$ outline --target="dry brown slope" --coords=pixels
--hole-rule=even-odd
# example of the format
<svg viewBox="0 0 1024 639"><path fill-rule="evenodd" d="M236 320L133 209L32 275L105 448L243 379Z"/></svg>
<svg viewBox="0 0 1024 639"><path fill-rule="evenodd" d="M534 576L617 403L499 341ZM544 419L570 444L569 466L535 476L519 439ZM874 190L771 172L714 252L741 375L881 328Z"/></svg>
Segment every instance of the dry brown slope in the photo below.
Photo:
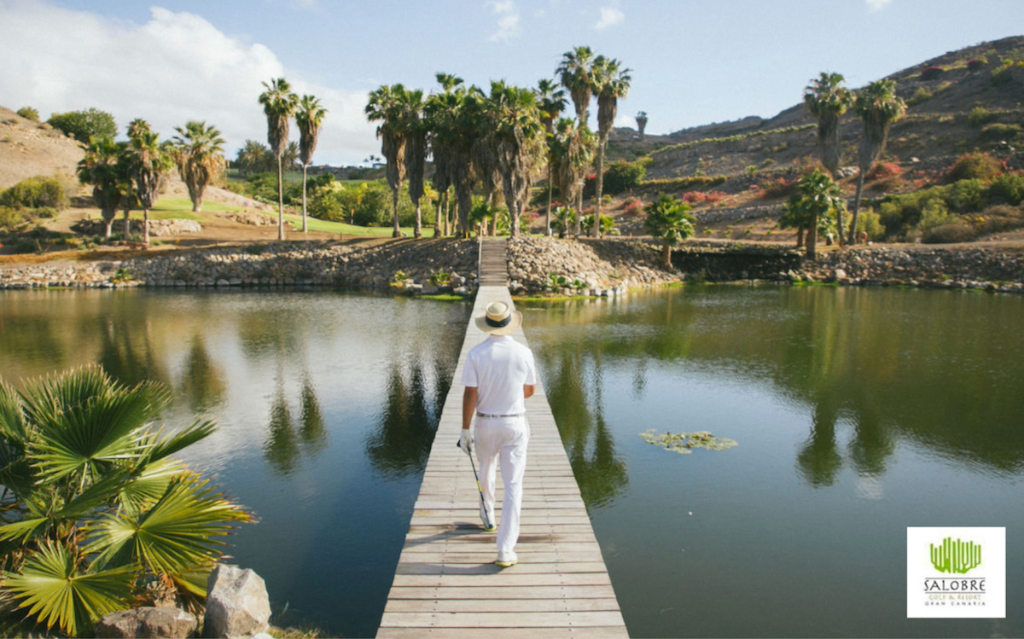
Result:
<svg viewBox="0 0 1024 639"><path fill-rule="evenodd" d="M23 118L7 108L0 107L0 189L6 189L24 179L39 175L48 176L59 172L73 177L78 162L82 159L84 152L82 148L77 142L45 124Z"/></svg>

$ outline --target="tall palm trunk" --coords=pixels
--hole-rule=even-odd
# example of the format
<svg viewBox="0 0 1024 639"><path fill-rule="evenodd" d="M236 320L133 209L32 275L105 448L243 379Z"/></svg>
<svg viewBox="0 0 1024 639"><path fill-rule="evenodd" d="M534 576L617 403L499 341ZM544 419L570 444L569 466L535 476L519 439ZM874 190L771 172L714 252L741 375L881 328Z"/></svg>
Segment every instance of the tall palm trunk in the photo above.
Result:
<svg viewBox="0 0 1024 639"><path fill-rule="evenodd" d="M553 183L551 167L549 162L548 171L548 189L546 211L546 237L552 237L551 218L551 212L553 188Z"/></svg>
<svg viewBox="0 0 1024 639"><path fill-rule="evenodd" d="M149 246L150 242L149 225L149 208L144 208L143 213L143 240L145 245Z"/></svg>
<svg viewBox="0 0 1024 639"><path fill-rule="evenodd" d="M851 224L848 236L848 242L851 246L856 244L856 233L863 186L865 179L865 170L862 165L859 172L853 211L851 215ZM842 227L840 227L840 237L842 234Z"/></svg>
<svg viewBox="0 0 1024 639"><path fill-rule="evenodd" d="M400 184L399 187L393 190L393 238L397 238L401 237L401 232L399 223L398 206Z"/></svg>
<svg viewBox="0 0 1024 639"><path fill-rule="evenodd" d="M129 242L130 234L130 209L131 211L130 205L125 207L124 212L124 217L123 240L125 243Z"/></svg>
<svg viewBox="0 0 1024 639"><path fill-rule="evenodd" d="M594 218L594 222L590 230L590 236L596 238L600 238L600 232L601 200L603 192L603 165L607 136L603 136L599 143L597 156L595 192L596 204Z"/></svg>
<svg viewBox="0 0 1024 639"><path fill-rule="evenodd" d="M671 261L671 246L667 243L663 242L662 253L662 261L664 269L671 269L672 266Z"/></svg>
<svg viewBox="0 0 1024 639"><path fill-rule="evenodd" d="M278 240L283 242L284 238L283 211L283 173L282 158L280 154L277 154L279 208L278 235Z"/></svg>
<svg viewBox="0 0 1024 639"><path fill-rule="evenodd" d="M844 245L843 222L843 207L837 207L836 210L837 238L838 247L842 248ZM833 175L833 179L838 183L839 179L836 175Z"/></svg>
<svg viewBox="0 0 1024 639"><path fill-rule="evenodd" d="M816 259L817 228L818 226L818 213L816 212L812 214L806 236L806 257L811 260Z"/></svg>
<svg viewBox="0 0 1024 639"><path fill-rule="evenodd" d="M442 194L438 197L435 215L434 232L434 237L438 238L443 236L442 231L442 200L446 194Z"/></svg>
<svg viewBox="0 0 1024 639"><path fill-rule="evenodd" d="M575 217L574 230L574 234L578 237L581 233L581 226L584 208L583 207L584 200L583 193L584 187L581 187L579 191L577 206L577 212Z"/></svg>
<svg viewBox="0 0 1024 639"><path fill-rule="evenodd" d="M307 165L303 164L303 181L302 204L302 229L303 233L308 233L307 222Z"/></svg>
<svg viewBox="0 0 1024 639"><path fill-rule="evenodd" d="M416 205L416 209L414 229L414 237L418 239L422 237L421 207L420 201L418 199Z"/></svg>

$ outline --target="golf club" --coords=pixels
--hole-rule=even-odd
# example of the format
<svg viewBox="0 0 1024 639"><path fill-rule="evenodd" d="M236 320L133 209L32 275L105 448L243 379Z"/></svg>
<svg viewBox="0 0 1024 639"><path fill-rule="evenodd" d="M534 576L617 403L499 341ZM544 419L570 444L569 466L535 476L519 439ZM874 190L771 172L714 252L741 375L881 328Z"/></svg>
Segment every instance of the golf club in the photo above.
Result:
<svg viewBox="0 0 1024 639"><path fill-rule="evenodd" d="M479 481L479 477L476 470L471 450L466 450L469 457L478 489L478 492L480 497L481 505L487 529L495 528L489 519L489 515L487 511L481 486ZM461 442L456 442L457 447L461 447Z"/></svg>

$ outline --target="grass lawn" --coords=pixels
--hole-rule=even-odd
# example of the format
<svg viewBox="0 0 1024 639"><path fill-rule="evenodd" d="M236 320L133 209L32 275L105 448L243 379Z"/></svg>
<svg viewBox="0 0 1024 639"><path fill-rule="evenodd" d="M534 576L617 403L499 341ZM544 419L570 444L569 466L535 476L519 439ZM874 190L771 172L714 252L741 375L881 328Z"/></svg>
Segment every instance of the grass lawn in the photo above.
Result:
<svg viewBox="0 0 1024 639"><path fill-rule="evenodd" d="M170 198L164 197L159 199L150 213L154 219L190 219L197 220L201 219L202 213L197 214L192 211L192 204L190 198ZM242 207L210 201L202 204L203 213L214 212L239 211ZM133 211L132 216L141 218L141 211Z"/></svg>
<svg viewBox="0 0 1024 639"><path fill-rule="evenodd" d="M391 237L393 231L392 227L366 227L322 220L307 217L307 225L310 231L315 231L339 234L364 236L385 237ZM301 215L284 214L285 222L290 224L294 230L301 231L302 227L302 220ZM433 227L423 226L423 238L432 238L434 233ZM409 237L413 237L413 227L401 227L402 232ZM276 213L270 216L276 219Z"/></svg>

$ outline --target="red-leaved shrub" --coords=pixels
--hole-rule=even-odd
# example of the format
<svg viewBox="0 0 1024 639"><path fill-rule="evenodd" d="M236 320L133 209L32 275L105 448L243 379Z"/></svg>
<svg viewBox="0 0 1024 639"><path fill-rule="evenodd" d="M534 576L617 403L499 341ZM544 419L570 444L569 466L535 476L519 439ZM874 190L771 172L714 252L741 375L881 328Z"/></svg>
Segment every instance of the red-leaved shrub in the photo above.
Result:
<svg viewBox="0 0 1024 639"><path fill-rule="evenodd" d="M936 66L929 66L924 69L920 74L920 79L926 81L931 80L942 74L946 70L942 67Z"/></svg>
<svg viewBox="0 0 1024 639"><path fill-rule="evenodd" d="M902 176L902 170L897 164L889 162L879 162L866 174L866 181L871 181Z"/></svg>
<svg viewBox="0 0 1024 639"><path fill-rule="evenodd" d="M630 197L625 200L623 204L623 215L638 216L643 212L644 205L642 199L635 197Z"/></svg>

